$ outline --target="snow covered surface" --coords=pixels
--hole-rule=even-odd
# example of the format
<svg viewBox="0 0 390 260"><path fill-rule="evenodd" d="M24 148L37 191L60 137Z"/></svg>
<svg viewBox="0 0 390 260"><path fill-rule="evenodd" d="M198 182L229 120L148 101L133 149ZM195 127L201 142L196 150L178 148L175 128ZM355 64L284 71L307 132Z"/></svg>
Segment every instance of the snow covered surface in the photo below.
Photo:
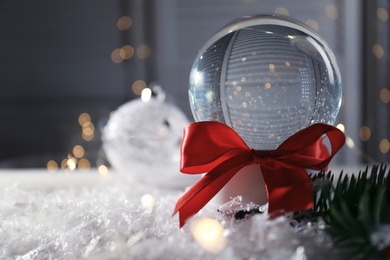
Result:
<svg viewBox="0 0 390 260"><path fill-rule="evenodd" d="M172 189L133 181L129 176L118 175L110 171L105 175L100 175L97 171L81 172L65 172L49 173L45 170L23 171L1 170L0 175L1 184L0 193L0 259L176 259L337 259L336 253L332 248L329 240L318 227L309 223L304 225L292 225L291 221L283 216L269 221L267 214L258 214L242 220L236 220L229 216L219 213L217 208L207 206L187 223L183 228L179 229L178 216L172 214L176 202L186 187ZM228 205L237 206L237 198ZM194 181L189 179L188 187Z"/></svg>

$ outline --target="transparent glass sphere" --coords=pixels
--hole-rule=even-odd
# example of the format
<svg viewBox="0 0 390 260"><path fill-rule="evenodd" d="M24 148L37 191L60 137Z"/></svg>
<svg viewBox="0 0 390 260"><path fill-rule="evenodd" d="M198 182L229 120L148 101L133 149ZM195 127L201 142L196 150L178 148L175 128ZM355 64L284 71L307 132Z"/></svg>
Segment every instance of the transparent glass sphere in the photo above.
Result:
<svg viewBox="0 0 390 260"><path fill-rule="evenodd" d="M340 72L333 53L325 41L314 31L304 24L284 16L274 15L260 15L251 17L245 17L232 22L212 37L200 51L193 65L190 76L189 95L191 108L196 121L217 121L229 125L242 137L249 147L260 150L274 150L286 139L300 130L318 122L329 124L334 124L341 103L342 89Z"/></svg>

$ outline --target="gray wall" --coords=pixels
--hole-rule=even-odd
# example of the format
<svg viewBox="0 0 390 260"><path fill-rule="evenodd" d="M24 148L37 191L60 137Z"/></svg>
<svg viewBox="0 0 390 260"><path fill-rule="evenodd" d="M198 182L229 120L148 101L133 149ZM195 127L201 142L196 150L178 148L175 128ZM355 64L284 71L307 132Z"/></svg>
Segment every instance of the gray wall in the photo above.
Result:
<svg viewBox="0 0 390 260"><path fill-rule="evenodd" d="M137 96L130 89L135 80L143 80L148 84L157 80L182 110L192 119L187 94L189 73L193 61L199 49L216 31L232 20L241 16L262 13L273 13L282 7L288 10L289 15L302 21L315 20L319 27L318 33L329 43L336 55L343 78L344 100L337 123L344 123L347 135L356 143L354 148L344 147L335 163L346 164L360 163L363 146L359 136L359 130L362 125L362 78L361 61L362 57L363 13L360 0L327 0L321 1L303 0L297 1L277 0L109 0L59 1L39 0L1 0L0 8L0 167L44 167L49 159L62 160L74 145L82 143L77 117L82 112L89 112L97 128L104 123L111 111L121 104ZM133 58L120 63L114 63L110 57L113 50L127 44L136 47L144 43L151 47L152 55L146 59ZM118 18L124 15L131 16L134 25L128 30L120 31L116 25ZM100 142L98 137L85 145L91 157L99 159ZM338 18L329 16L329 8L337 8Z"/></svg>

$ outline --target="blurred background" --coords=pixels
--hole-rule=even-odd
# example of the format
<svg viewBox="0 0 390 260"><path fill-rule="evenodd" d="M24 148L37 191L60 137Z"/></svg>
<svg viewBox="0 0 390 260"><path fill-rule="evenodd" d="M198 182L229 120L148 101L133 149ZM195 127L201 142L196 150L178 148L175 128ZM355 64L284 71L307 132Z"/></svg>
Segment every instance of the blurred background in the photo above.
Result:
<svg viewBox="0 0 390 260"><path fill-rule="evenodd" d="M152 84L160 84L180 109L192 120L187 94L190 69L199 49L218 30L232 20L241 16L262 13L278 13L291 16L311 26L329 43L337 58L342 75L344 89L342 107L336 124L346 132L347 144L335 159L335 163L342 165L356 165L367 163L389 161L390 101L390 40L389 0L325 0L321 1L255 0L68 0L51 1L47 0L0 0L0 168L38 168L47 167L51 169L69 167L69 158L77 157L79 168L86 169L106 164L105 157L101 147L100 131L112 111L125 102L139 97L142 90Z"/></svg>

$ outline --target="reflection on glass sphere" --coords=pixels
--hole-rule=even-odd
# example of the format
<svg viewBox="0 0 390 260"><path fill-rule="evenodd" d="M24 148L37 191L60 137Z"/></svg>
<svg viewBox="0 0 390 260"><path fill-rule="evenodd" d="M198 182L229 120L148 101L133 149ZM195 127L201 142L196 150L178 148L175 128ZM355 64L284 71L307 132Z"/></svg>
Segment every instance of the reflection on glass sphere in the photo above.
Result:
<svg viewBox="0 0 390 260"><path fill-rule="evenodd" d="M342 89L340 73L334 55L325 41L314 31L304 24L284 16L272 15L261 15L252 17L245 17L232 22L212 37L204 46L199 53L193 65L190 76L189 95L192 111L196 121L218 121L226 124L233 128L244 140L250 147L260 150L269 150L276 149L281 142L300 130L318 122L333 124L338 113L341 101Z"/></svg>

